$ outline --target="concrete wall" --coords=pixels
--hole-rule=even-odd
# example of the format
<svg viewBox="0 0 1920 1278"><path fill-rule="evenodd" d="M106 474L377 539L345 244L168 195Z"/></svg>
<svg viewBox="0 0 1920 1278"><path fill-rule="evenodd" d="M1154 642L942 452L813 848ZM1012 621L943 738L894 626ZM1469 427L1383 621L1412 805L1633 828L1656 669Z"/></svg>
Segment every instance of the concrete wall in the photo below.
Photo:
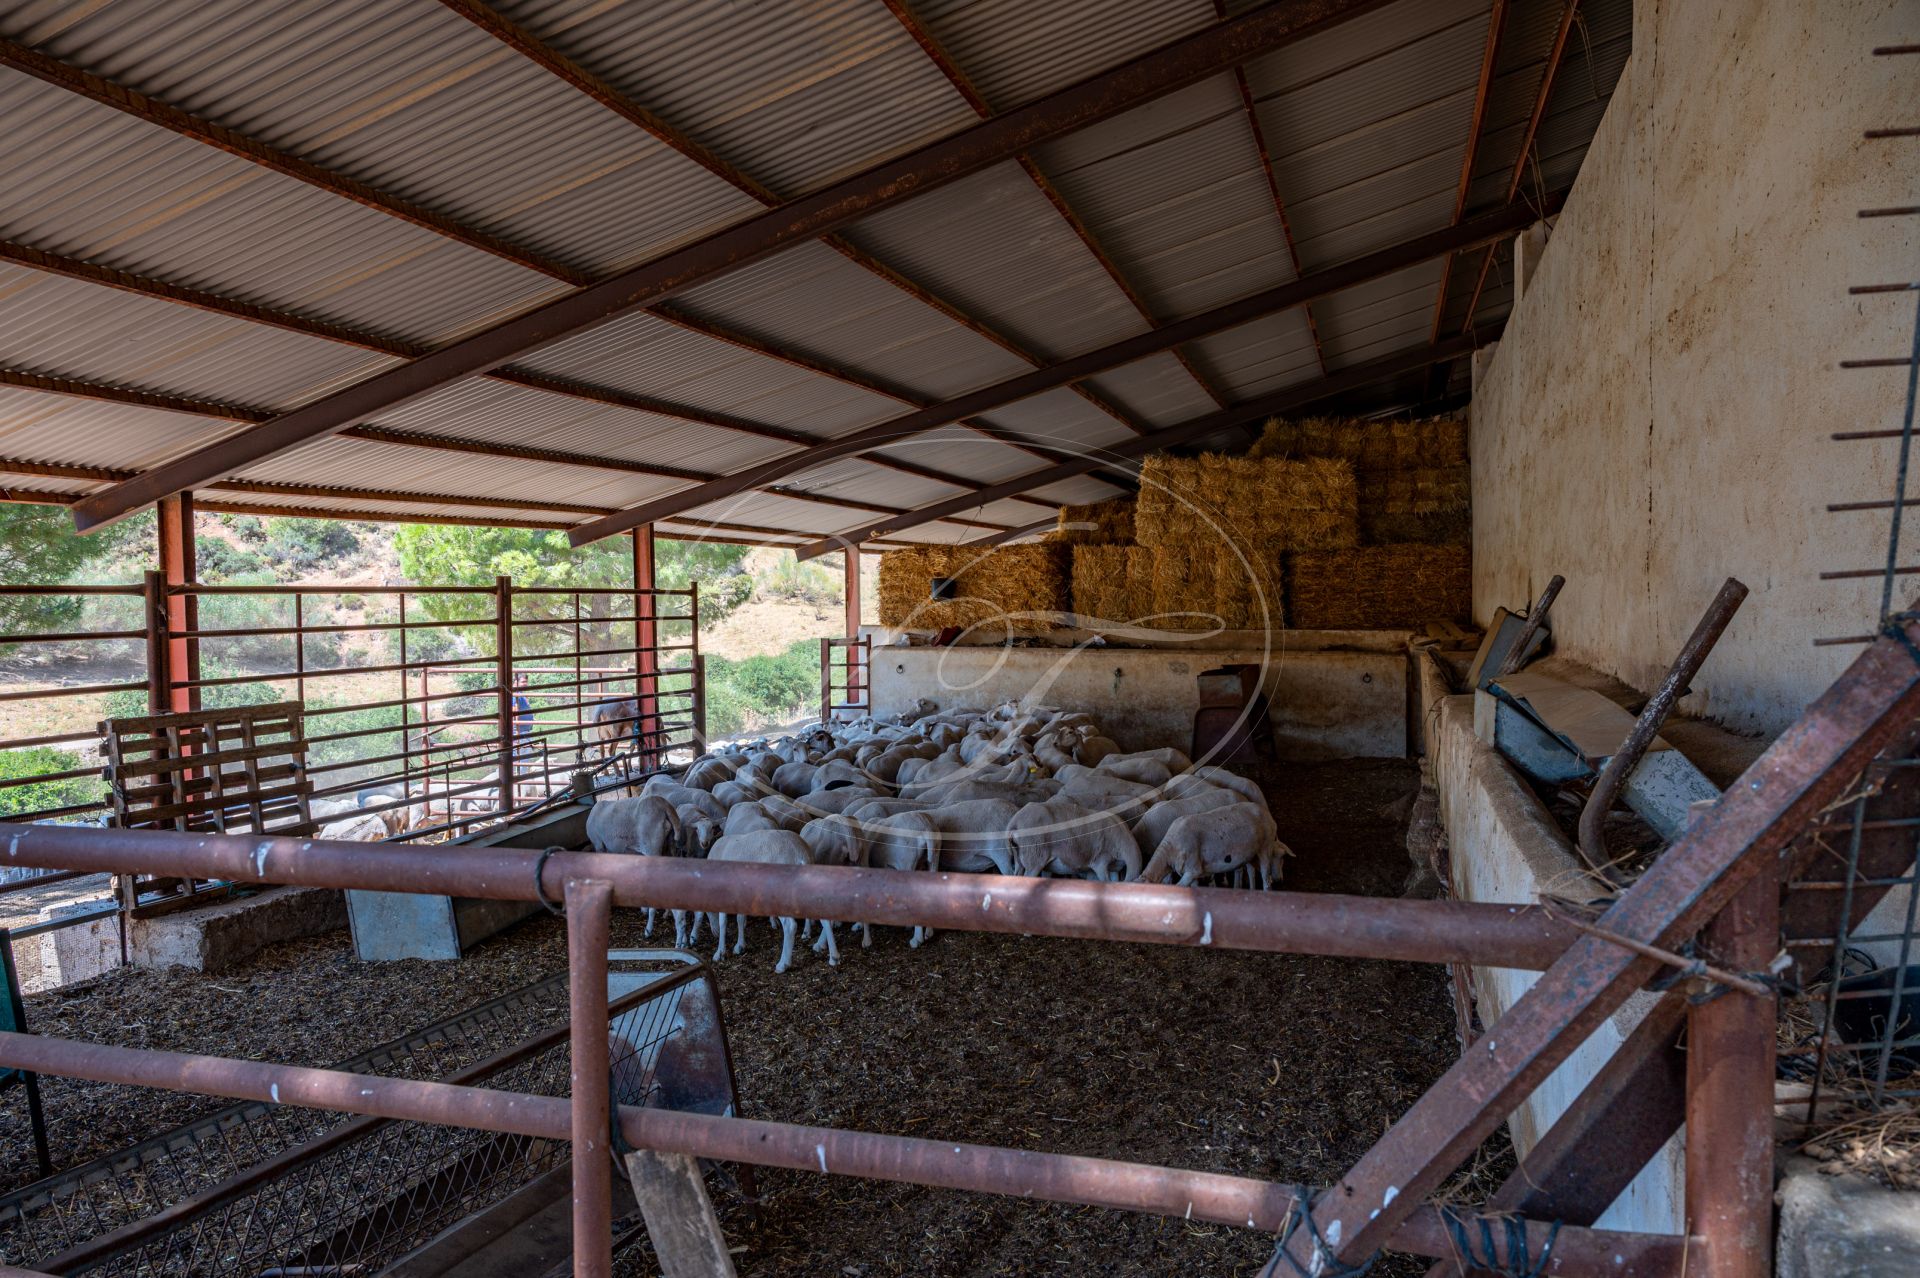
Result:
<svg viewBox="0 0 1920 1278"><path fill-rule="evenodd" d="M983 708L1014 697L1089 711L1125 750L1167 745L1188 746L1198 702L1195 675L1222 664L1263 663L1280 756L1301 761L1345 757L1403 757L1407 747L1407 663L1404 634L1352 635L1350 645L1319 631L1311 641L1292 633L1282 636L1286 647L1088 649L973 647L874 647L872 658L874 710L883 716L901 713L923 696L945 708Z"/></svg>
<svg viewBox="0 0 1920 1278"><path fill-rule="evenodd" d="M1871 57L1871 47L1920 36L1911 0L1641 0L1635 6L1634 53L1536 273L1476 388L1472 416L1475 612L1483 624L1497 605L1520 606L1556 571L1569 579L1553 615L1560 649L1642 688L1652 687L1724 577L1739 576L1754 592L1705 669L1687 708L1744 729L1778 732L1858 650L1812 647L1813 637L1862 632L1878 614L1878 583L1820 583L1820 570L1871 566L1885 558L1886 512L1826 514L1825 503L1891 495L1893 444L1829 442L1829 431L1897 426L1905 393L1903 370L1840 371L1840 359L1905 355L1913 338L1913 295L1848 296L1848 285L1912 280L1920 252L1920 218L1858 219L1858 208L1911 203L1916 194L1913 140L1863 140L1862 130L1920 120L1920 80L1909 58Z"/></svg>

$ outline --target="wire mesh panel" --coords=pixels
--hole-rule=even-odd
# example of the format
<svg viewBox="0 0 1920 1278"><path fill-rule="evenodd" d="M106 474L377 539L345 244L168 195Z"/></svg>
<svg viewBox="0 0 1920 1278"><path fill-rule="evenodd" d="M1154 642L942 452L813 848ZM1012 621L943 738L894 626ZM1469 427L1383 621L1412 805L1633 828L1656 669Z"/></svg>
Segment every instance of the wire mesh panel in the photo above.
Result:
<svg viewBox="0 0 1920 1278"><path fill-rule="evenodd" d="M492 1205L569 1158L565 1143L486 1131L247 1103L229 1107L0 1199L0 1263L60 1272L123 1275L371 1274L412 1251L457 1221ZM630 954L611 979L616 1096L621 1103L665 1103L677 1097L714 1112L731 1111L732 1087L710 977L694 957L669 950ZM537 1095L564 1096L570 1091L566 977L558 974L336 1065L346 1071L470 1084ZM705 1096L712 1078L698 1067L715 1059L723 1070L724 1096Z"/></svg>

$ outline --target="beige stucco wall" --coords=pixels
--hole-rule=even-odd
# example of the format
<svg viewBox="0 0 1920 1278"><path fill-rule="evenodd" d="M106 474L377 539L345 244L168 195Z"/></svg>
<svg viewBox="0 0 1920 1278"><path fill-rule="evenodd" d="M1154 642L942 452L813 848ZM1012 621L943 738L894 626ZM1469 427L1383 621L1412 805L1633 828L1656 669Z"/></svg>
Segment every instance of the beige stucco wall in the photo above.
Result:
<svg viewBox="0 0 1920 1278"><path fill-rule="evenodd" d="M1812 647L1814 637L1861 632L1878 612L1878 584L1819 582L1821 570L1869 567L1885 558L1885 512L1827 514L1825 503L1891 495L1893 444L1829 442L1830 431L1897 426L1904 398L1903 370L1841 371L1842 358L1905 355L1913 338L1914 295L1848 296L1848 285L1913 280L1920 263L1920 217L1858 219L1858 208L1912 203L1920 194L1920 153L1911 139L1867 141L1863 130L1920 120L1920 77L1911 58L1871 57L1872 46L1920 38L1920 13L1910 0L1639 0L1632 58L1539 267L1476 388L1472 414L1475 612L1484 623L1497 605L1520 606L1556 571L1569 579L1553 614L1560 650L1641 688L1652 687L1724 577L1739 576L1754 592L1705 669L1686 708L1744 729L1777 732L1840 670L1856 650Z"/></svg>

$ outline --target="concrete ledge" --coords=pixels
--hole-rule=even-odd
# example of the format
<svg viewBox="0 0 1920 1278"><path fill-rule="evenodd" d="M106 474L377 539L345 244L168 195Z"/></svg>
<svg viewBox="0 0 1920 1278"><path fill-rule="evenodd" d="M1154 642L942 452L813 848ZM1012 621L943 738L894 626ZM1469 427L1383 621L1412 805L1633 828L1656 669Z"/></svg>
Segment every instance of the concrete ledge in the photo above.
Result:
<svg viewBox="0 0 1920 1278"><path fill-rule="evenodd" d="M1907 1278L1915 1271L1915 1257L1920 1255L1920 1194L1897 1192L1860 1176L1832 1176L1821 1173L1810 1159L1794 1158L1788 1161L1775 1197L1780 1210L1775 1272L1782 1278Z"/></svg>
<svg viewBox="0 0 1920 1278"><path fill-rule="evenodd" d="M128 937L128 956L135 966L156 968L179 967L210 973L228 970L273 944L335 930L347 924L343 894L335 889L275 887L252 895L131 922ZM120 945L117 921L109 918L52 933L51 974L60 984L85 979L119 967Z"/></svg>
<svg viewBox="0 0 1920 1278"><path fill-rule="evenodd" d="M1573 848L1545 808L1505 760L1473 734L1473 697L1448 694L1432 656L1423 653L1419 662L1422 716L1457 888L1463 900L1530 904L1545 890L1577 891L1584 877ZM1645 1015L1653 997L1636 995L1599 1027L1513 1114L1508 1125L1516 1147L1524 1157ZM1663 1233L1681 1232L1684 1218L1683 1136L1677 1134L1598 1221L1600 1227ZM1473 988L1483 1023L1496 1021L1540 978L1538 973L1479 967L1473 971Z"/></svg>

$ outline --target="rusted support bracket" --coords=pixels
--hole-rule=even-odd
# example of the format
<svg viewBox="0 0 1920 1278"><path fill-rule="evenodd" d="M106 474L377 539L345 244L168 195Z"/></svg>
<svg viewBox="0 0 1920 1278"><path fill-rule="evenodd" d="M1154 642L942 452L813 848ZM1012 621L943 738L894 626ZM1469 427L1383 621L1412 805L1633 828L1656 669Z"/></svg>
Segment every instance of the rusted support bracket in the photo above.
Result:
<svg viewBox="0 0 1920 1278"><path fill-rule="evenodd" d="M1665 946L1694 933L1757 875L1775 883L1780 852L1848 786L1860 769L1920 712L1920 664L1909 650L1920 630L1909 622L1903 635L1878 639L1600 919L1606 931ZM1597 938L1582 937L1489 1031L1479 1045L1432 1087L1340 1181L1315 1200L1314 1224L1342 1263L1356 1264L1386 1246L1396 1227L1450 1173L1656 968L1654 961ZM1288 1255L1303 1268L1316 1262L1312 1240L1304 1230L1288 1243Z"/></svg>

